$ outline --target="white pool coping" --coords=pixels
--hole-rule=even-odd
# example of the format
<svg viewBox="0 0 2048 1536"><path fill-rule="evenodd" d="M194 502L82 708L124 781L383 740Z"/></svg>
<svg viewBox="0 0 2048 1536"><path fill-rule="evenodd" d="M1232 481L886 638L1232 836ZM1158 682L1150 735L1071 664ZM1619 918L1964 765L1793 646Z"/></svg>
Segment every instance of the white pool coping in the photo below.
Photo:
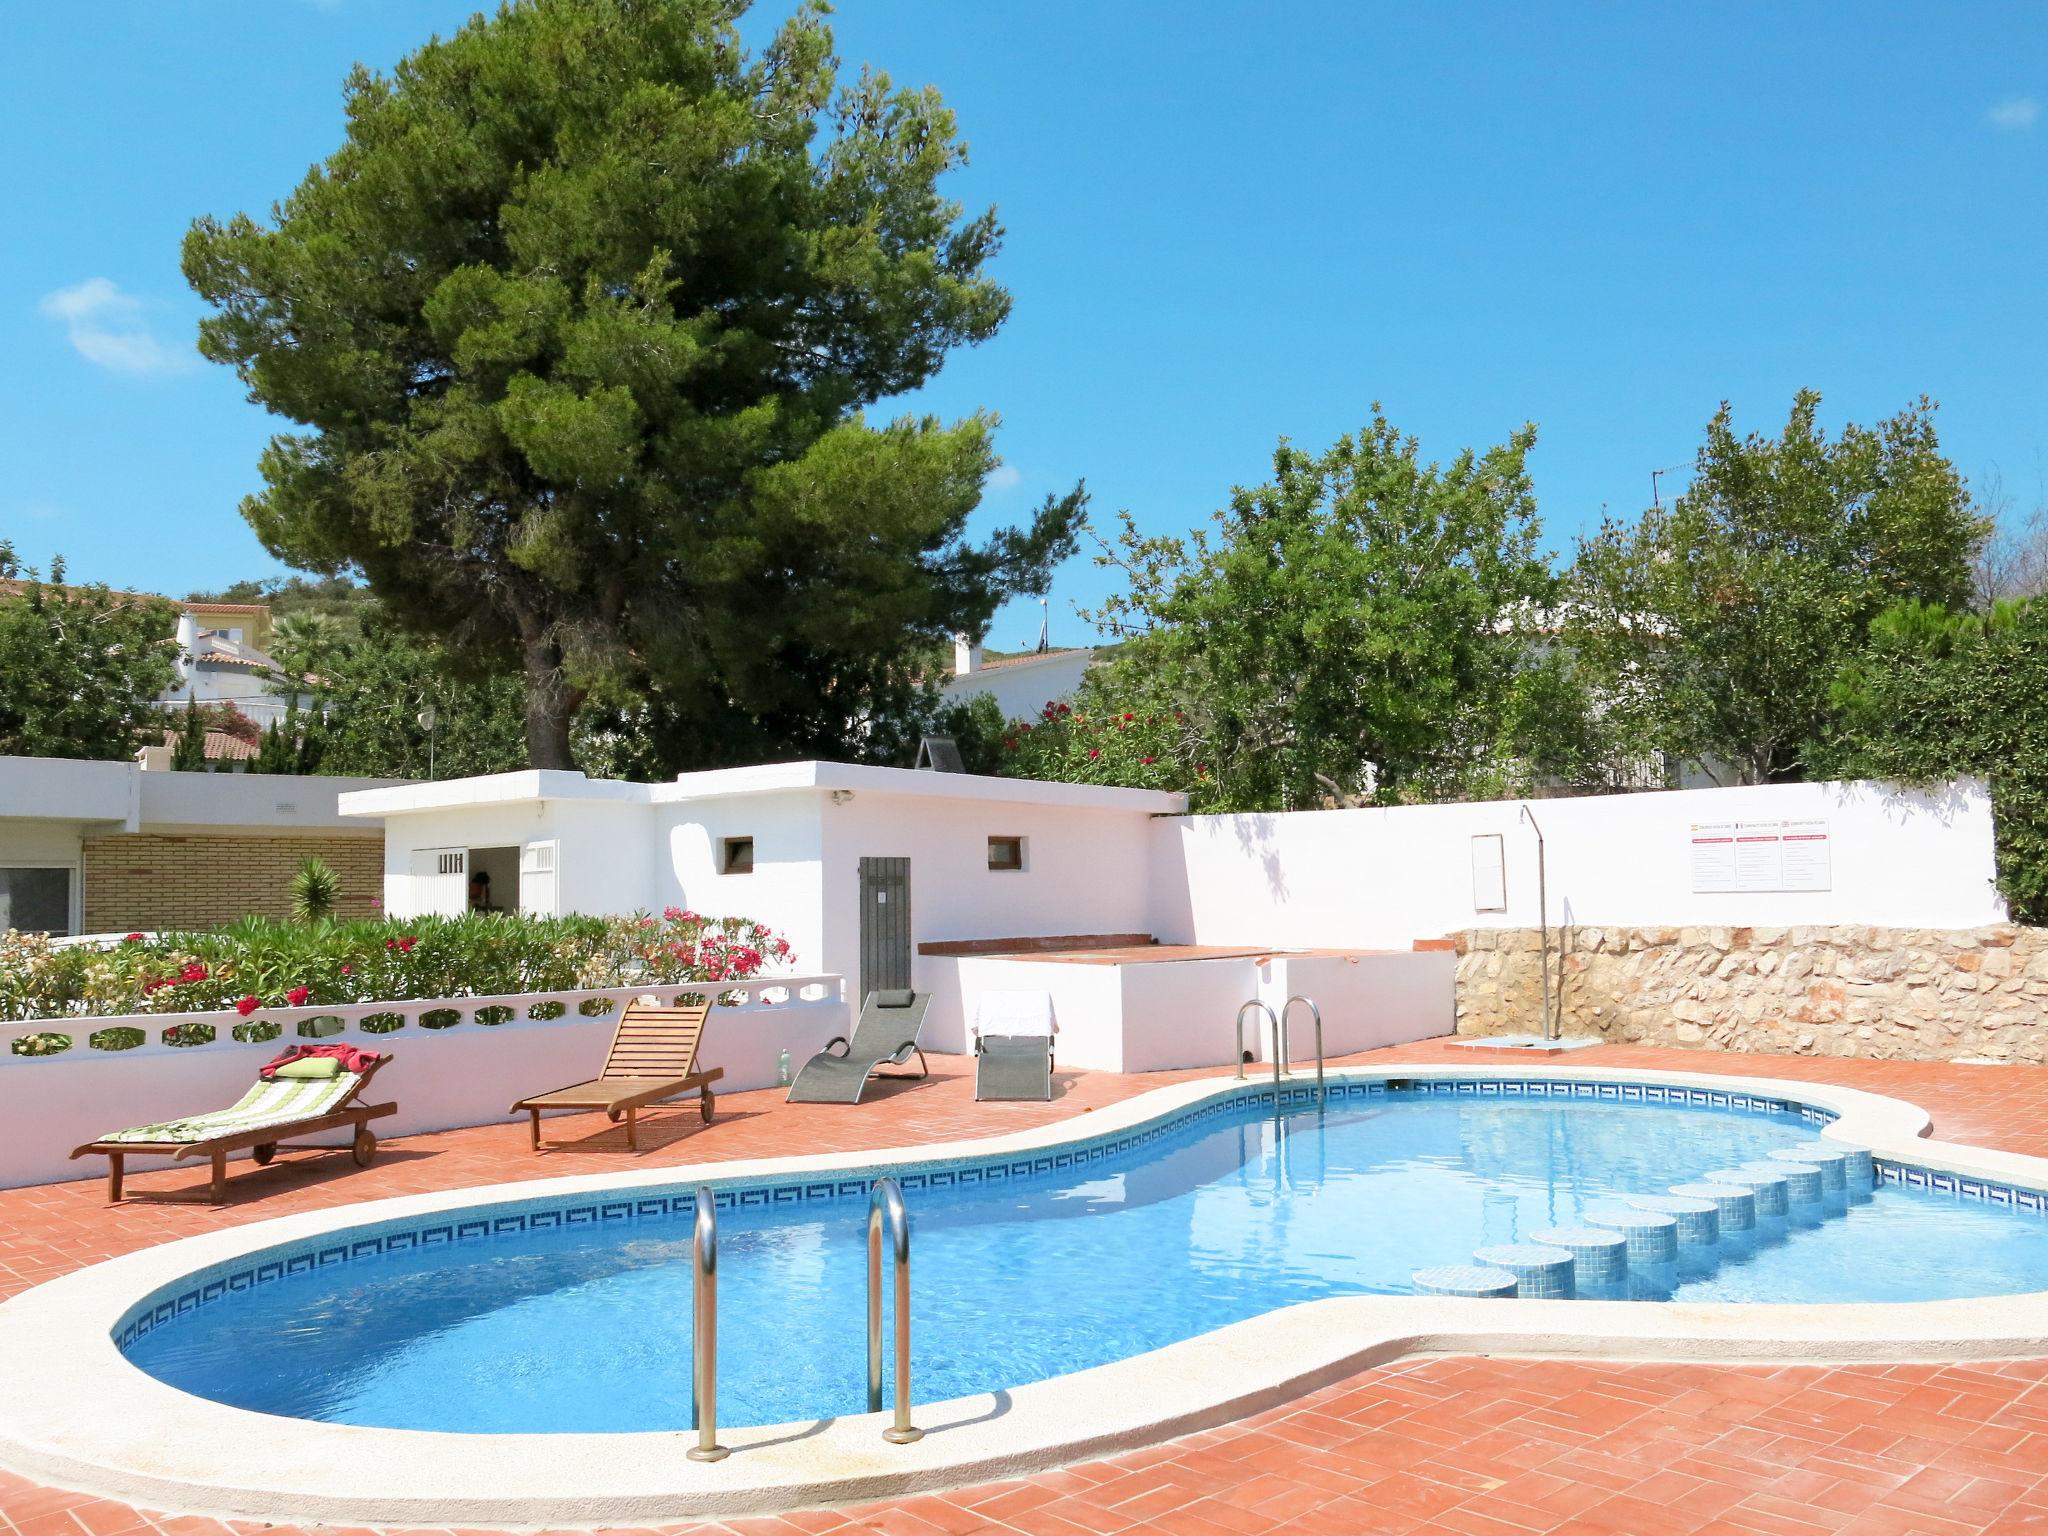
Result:
<svg viewBox="0 0 2048 1536"><path fill-rule="evenodd" d="M687 1461L688 1432L474 1435L343 1426L248 1412L179 1392L132 1366L113 1344L113 1330L144 1296L194 1273L264 1249L367 1224L503 1203L802 1173L861 1173L1086 1142L1236 1090L1232 1077L1176 1083L1055 1124L1006 1136L828 1156L747 1160L485 1186L376 1201L256 1222L131 1253L39 1285L0 1305L0 1465L32 1479L153 1508L228 1517L410 1526L562 1526L642 1523L854 1502L1017 1475L1214 1426L1284 1403L1375 1365L1418 1354L1502 1354L1538 1357L1793 1362L1961 1360L2048 1356L2048 1292L1951 1301L1820 1305L1337 1297L1292 1306L1133 1358L1004 1391L917 1406L924 1439L902 1447L881 1440L886 1416L854 1416L778 1426L720 1428L732 1456L712 1465ZM1549 1061L1527 1067L1387 1063L1332 1070L1332 1080L1515 1079L1679 1086L1775 1097L1835 1113L1822 1135L1869 1148L1881 1158L2022 1188L2048 1190L2048 1160L1927 1139L1930 1117L1904 1101L1822 1083L1677 1072L1565 1066Z"/></svg>

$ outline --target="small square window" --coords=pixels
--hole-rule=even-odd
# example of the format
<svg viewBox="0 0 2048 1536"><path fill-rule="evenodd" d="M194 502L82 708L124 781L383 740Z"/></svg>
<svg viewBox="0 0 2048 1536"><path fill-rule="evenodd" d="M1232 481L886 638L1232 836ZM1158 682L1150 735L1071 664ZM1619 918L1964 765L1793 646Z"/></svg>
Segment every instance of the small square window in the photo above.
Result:
<svg viewBox="0 0 2048 1536"><path fill-rule="evenodd" d="M754 840L751 836L743 837L730 837L723 840L722 872L726 874L747 874L754 871Z"/></svg>
<svg viewBox="0 0 2048 1536"><path fill-rule="evenodd" d="M988 868L992 871L1022 871L1024 867L1024 838L1016 836L992 836L988 839L987 850Z"/></svg>

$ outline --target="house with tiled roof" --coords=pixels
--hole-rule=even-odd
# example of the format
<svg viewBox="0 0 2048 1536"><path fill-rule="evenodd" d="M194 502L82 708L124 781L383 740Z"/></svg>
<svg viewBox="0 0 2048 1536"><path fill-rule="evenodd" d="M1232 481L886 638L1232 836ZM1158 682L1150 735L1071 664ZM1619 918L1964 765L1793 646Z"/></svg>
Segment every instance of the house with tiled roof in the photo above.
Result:
<svg viewBox="0 0 2048 1536"><path fill-rule="evenodd" d="M1094 648L1049 648L1009 655L986 656L980 643L956 636L953 669L940 680L941 697L948 703L963 702L983 693L993 697L1007 720L1033 717L1049 702L1072 698L1097 654Z"/></svg>
<svg viewBox="0 0 2048 1536"><path fill-rule="evenodd" d="M172 718L167 722L163 748L145 747L145 763L170 746L176 735L176 713L190 700L209 716L205 752L208 765L231 771L255 757L261 730L286 715L294 691L284 683L284 670L265 648L273 635L270 608L264 604L194 602L182 604L177 626L178 676L160 698ZM303 709L310 701L301 693L297 701Z"/></svg>

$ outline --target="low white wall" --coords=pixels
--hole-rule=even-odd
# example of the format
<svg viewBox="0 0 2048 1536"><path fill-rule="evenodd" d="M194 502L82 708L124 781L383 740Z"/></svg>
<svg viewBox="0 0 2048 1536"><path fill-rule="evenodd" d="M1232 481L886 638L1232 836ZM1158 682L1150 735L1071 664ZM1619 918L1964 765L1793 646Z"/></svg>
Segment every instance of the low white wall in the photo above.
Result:
<svg viewBox="0 0 2048 1536"><path fill-rule="evenodd" d="M1456 1025L1455 975L1457 956L1448 950L1357 955L1280 957L1259 969L1258 995L1278 1014L1292 996L1309 997L1320 1009L1327 1058L1454 1034ZM1314 1031L1309 1010L1297 1004L1288 1022L1289 1056L1293 1062L1314 1060ZM1256 1059L1271 1061L1270 1031L1261 1031Z"/></svg>
<svg viewBox="0 0 2048 1536"><path fill-rule="evenodd" d="M2005 911L1994 885L1993 818L1982 784L1961 781L1931 794L1878 783L1818 783L1549 799L1526 802L1546 835L1549 922L1601 925L1769 925L1838 924L1963 929L2004 921ZM1535 927L1539 915L1537 835L1521 817L1522 801L1165 819L1151 823L1150 928L1162 941L1340 948L1393 947L1471 927ZM1828 890L1699 892L1693 889L1691 829L1695 823L1810 819L1828 823L1831 875ZM1506 873L1505 910L1481 910L1472 873L1472 838L1500 833Z"/></svg>
<svg viewBox="0 0 2048 1536"><path fill-rule="evenodd" d="M980 995L994 990L1049 995L1058 1027L1055 1058L1064 1067L1121 1072L1142 1072L1229 1065L1237 1047L1236 1016L1243 1003L1256 997L1277 1011L1291 994L1313 998L1323 1015L1327 1057L1452 1034L1455 1027L1455 954L1444 951L1370 955L1277 957L1262 964L1256 957L1108 965L981 957L926 960L934 977L934 1015L943 999L972 1021ZM1314 1035L1307 1010L1297 1007L1289 1032L1290 1055L1297 1061L1314 1059ZM1245 1019L1244 1047L1258 1061L1271 1061L1271 1037L1262 1014ZM969 1035L927 1030L926 1040L941 1050L971 1050Z"/></svg>
<svg viewBox="0 0 2048 1536"><path fill-rule="evenodd" d="M73 1049L53 1057L0 1056L0 1188L102 1176L104 1159L69 1160L70 1150L112 1130L227 1106L245 1092L260 1066L296 1040L294 1021L299 1017L349 1016L350 1026L318 1043L347 1042L392 1055L372 1085L371 1100L397 1102L399 1113L374 1125L380 1138L503 1122L509 1149L524 1147L524 1117L509 1118L506 1107L521 1097L591 1078L601 1069L618 1017L582 1018L574 1004L587 996L632 996L645 988L587 992L269 1011L260 1016L285 1023L285 1034L275 1041L243 1044L229 1038L237 1014L161 1015L0 1025L0 1038L51 1028L75 1036ZM786 1001L714 1008L699 1050L699 1066L725 1069L718 1093L774 1086L778 1054L788 1048L794 1070L851 1022L838 977L761 978L760 988L808 988L811 998L790 991ZM513 1022L480 1026L471 1019L439 1031L419 1028L416 1013L444 1005L470 1010L501 1001L518 1009ZM147 1029L150 1043L125 1052L94 1051L85 1042L90 1030L123 1024ZM185 1016L215 1024L219 1038L204 1046L167 1047L157 1043L160 1031ZM382 1008L402 1010L416 1017L389 1035L362 1033L352 1019ZM545 1022L524 1019L525 1007L546 996L568 1001L565 1017ZM167 1167L167 1159L135 1158L132 1167Z"/></svg>

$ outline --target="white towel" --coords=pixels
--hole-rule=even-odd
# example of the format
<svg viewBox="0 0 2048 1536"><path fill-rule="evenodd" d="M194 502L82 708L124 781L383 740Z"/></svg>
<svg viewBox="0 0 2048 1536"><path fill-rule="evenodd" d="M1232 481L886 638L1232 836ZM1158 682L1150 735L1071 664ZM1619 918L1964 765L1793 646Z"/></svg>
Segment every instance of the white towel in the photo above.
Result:
<svg viewBox="0 0 2048 1536"><path fill-rule="evenodd" d="M992 991L979 994L976 1006L975 1036L1037 1036L1050 1037L1058 1033L1050 993L1011 991Z"/></svg>

